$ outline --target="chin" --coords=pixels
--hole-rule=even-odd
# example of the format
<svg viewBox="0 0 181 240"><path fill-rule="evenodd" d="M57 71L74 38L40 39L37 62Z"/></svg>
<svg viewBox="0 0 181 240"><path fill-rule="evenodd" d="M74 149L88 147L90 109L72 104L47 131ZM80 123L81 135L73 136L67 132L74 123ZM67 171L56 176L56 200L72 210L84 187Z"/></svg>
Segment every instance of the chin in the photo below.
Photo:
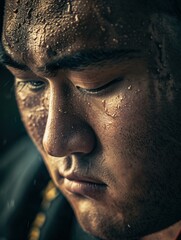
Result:
<svg viewBox="0 0 181 240"><path fill-rule="evenodd" d="M95 211L90 211L89 213L85 213L79 214L81 213L76 213L76 216L79 223L84 231L93 236L97 239L104 240L110 240L131 239L135 239L135 236L132 231L127 224L126 225L122 219L122 218L118 220L117 218L114 219L113 217L108 215L105 210L102 214L101 214Z"/></svg>
<svg viewBox="0 0 181 240"><path fill-rule="evenodd" d="M85 223L80 222L80 224L84 231L95 237L96 239L107 240L118 240L122 239L123 240L127 239L134 240L135 238L135 236L130 234L129 232L125 231L125 229L121 228L120 224L116 226L117 225L110 225L110 223L107 223L104 221L100 222L98 222L96 228L92 228L89 224L84 222Z"/></svg>
<svg viewBox="0 0 181 240"><path fill-rule="evenodd" d="M180 219L169 219L168 214L164 219L163 219L160 213L156 214L151 208L147 209L145 208L140 211L130 206L125 212L124 210L117 213L112 209L104 208L100 206L95 207L88 205L86 209L84 207L82 211L78 208L74 208L75 213L78 221L84 231L97 238L103 240L121 240L119 239L126 240L134 240L148 235L166 228L170 226ZM148 213L153 212L152 216ZM165 218L168 220L164 221Z"/></svg>

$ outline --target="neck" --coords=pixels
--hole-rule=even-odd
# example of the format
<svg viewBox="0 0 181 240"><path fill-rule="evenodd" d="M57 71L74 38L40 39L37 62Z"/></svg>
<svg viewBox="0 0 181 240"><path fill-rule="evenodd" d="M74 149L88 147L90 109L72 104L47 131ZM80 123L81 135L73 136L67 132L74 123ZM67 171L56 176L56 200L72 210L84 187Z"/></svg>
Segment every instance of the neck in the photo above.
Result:
<svg viewBox="0 0 181 240"><path fill-rule="evenodd" d="M141 240L177 240L177 237L178 235L181 230L181 221L180 221L166 229L160 231L152 234L145 237L141 238Z"/></svg>

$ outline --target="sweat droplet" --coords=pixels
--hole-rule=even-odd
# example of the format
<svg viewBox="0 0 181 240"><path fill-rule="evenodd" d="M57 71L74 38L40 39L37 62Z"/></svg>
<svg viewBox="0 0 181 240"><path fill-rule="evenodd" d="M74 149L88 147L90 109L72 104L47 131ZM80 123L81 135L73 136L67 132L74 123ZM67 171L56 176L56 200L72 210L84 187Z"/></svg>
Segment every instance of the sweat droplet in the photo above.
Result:
<svg viewBox="0 0 181 240"><path fill-rule="evenodd" d="M40 111L44 111L44 107L40 107L36 109L36 112Z"/></svg>
<svg viewBox="0 0 181 240"><path fill-rule="evenodd" d="M131 90L132 88L131 84L129 87L128 85L128 90Z"/></svg>
<svg viewBox="0 0 181 240"><path fill-rule="evenodd" d="M79 19L77 13L75 16L75 20L77 23Z"/></svg>
<svg viewBox="0 0 181 240"><path fill-rule="evenodd" d="M102 100L103 107L105 108L106 102L105 100Z"/></svg>
<svg viewBox="0 0 181 240"><path fill-rule="evenodd" d="M71 13L72 10L71 7L72 9L71 4L69 1L67 4L67 12L70 13Z"/></svg>
<svg viewBox="0 0 181 240"><path fill-rule="evenodd" d="M28 116L28 118L32 118L33 117L32 113L29 113Z"/></svg>

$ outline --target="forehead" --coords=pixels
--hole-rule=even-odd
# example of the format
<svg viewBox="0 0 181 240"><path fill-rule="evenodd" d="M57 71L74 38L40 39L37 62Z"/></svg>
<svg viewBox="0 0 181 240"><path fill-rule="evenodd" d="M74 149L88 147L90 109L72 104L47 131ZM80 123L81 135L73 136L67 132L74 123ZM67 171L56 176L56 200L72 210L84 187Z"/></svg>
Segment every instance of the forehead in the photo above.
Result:
<svg viewBox="0 0 181 240"><path fill-rule="evenodd" d="M38 61L37 64L42 65L49 57L53 57L57 55L65 55L71 52L86 48L86 49L99 48L143 48L144 43L148 28L150 17L153 11L152 4L148 5L148 1L137 0L139 1L132 0L128 1L118 0L67 0L13 0L7 0L4 28L4 34L3 38L5 47L13 54L15 58L24 59L28 58L34 61Z"/></svg>

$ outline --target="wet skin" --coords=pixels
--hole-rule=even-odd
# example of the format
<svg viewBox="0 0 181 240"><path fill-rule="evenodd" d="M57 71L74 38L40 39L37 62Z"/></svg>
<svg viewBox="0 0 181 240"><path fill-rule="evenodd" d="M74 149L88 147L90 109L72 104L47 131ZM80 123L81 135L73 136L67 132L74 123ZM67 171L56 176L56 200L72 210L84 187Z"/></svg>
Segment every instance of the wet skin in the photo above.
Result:
<svg viewBox="0 0 181 240"><path fill-rule="evenodd" d="M181 71L178 64L181 54L179 46L181 34L178 29L179 20L174 16L169 7L158 10L156 2L145 5L140 1L114 1L110 4L90 0L67 3L50 0L43 4L32 1L22 0L23 4L19 5L19 1L8 1L6 5L3 40L3 48L14 61L10 63L6 58L4 62L16 78L16 91L17 99L22 118L27 130L41 153L54 182L70 202L83 229L95 236L105 240L130 239L139 238L167 227L179 221L181 214L181 114L180 110L181 94ZM71 185L75 184L85 185L85 190L72 190Z"/></svg>

